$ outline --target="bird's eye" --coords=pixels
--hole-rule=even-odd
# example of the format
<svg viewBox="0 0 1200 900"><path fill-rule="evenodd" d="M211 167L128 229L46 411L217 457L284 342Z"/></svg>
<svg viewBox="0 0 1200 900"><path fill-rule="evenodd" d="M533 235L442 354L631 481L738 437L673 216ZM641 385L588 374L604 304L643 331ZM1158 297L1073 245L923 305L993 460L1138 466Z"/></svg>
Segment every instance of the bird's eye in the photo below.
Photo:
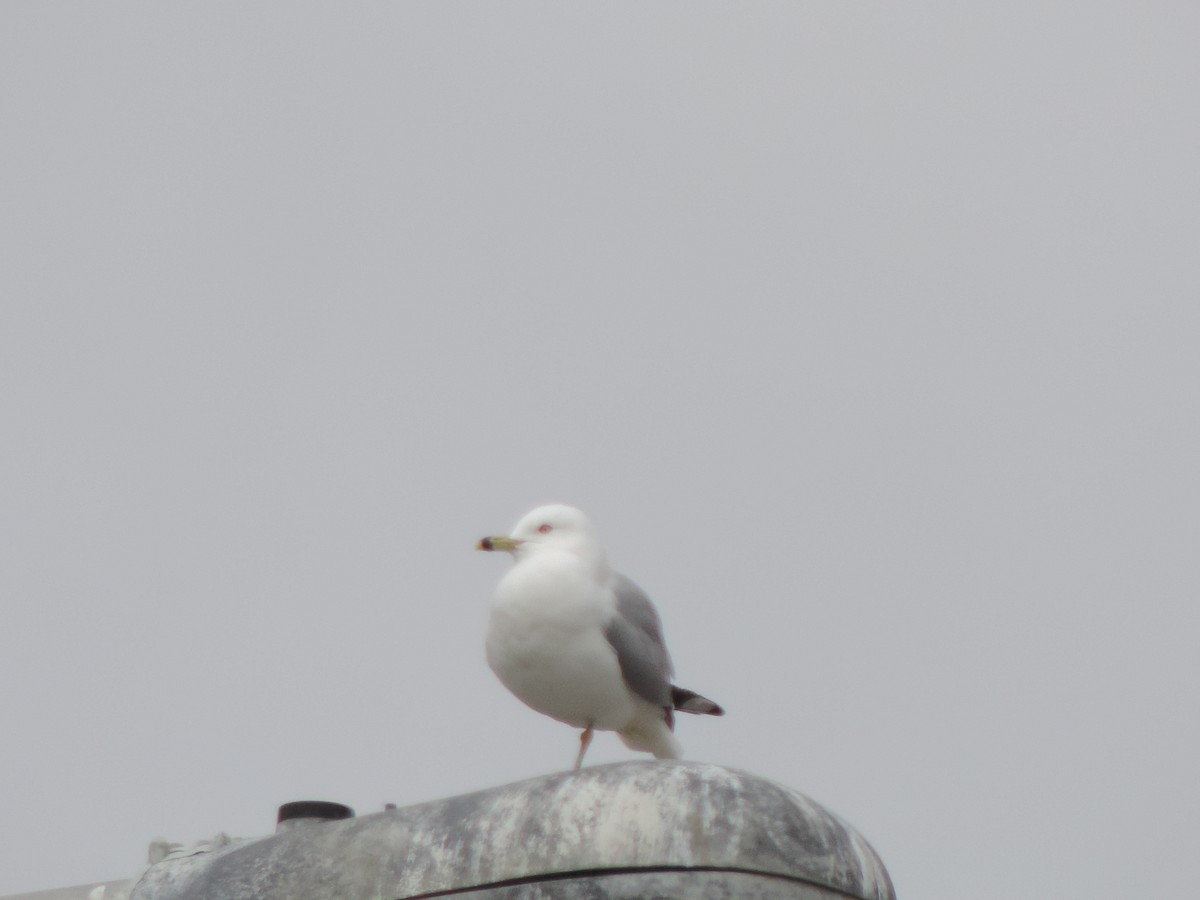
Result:
<svg viewBox="0 0 1200 900"><path fill-rule="evenodd" d="M543 523L537 529L539 533L543 534L547 534L552 530L552 526L548 523Z"/></svg>

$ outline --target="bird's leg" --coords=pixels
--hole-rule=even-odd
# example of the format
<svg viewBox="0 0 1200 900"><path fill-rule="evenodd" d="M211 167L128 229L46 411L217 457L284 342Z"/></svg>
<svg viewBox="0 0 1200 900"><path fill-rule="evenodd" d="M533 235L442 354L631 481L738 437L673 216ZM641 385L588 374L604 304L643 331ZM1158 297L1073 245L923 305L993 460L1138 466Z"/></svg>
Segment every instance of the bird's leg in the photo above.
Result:
<svg viewBox="0 0 1200 900"><path fill-rule="evenodd" d="M589 747L593 737L593 728L591 724L581 733L580 740L580 748L574 766L576 770L580 769L586 752Z"/></svg>

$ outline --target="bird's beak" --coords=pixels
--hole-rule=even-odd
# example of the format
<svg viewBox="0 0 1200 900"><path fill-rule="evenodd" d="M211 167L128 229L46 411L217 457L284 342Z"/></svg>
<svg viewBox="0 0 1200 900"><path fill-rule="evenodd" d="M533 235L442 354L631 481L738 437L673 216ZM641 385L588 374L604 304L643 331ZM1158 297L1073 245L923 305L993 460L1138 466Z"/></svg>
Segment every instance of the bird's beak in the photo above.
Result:
<svg viewBox="0 0 1200 900"><path fill-rule="evenodd" d="M493 551L513 551L523 541L504 536L491 536L482 538L476 545L476 550Z"/></svg>

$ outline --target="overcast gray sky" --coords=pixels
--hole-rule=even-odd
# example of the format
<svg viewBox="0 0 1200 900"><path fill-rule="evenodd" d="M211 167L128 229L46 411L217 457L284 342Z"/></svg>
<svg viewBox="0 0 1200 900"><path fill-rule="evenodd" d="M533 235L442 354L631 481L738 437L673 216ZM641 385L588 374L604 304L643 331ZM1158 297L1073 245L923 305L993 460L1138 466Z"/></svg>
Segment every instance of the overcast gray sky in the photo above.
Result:
<svg viewBox="0 0 1200 900"><path fill-rule="evenodd" d="M134 875L150 842L270 832L277 804L302 797L341 800L366 813L567 768L577 735L521 706L491 675L481 653L487 600L509 562L471 547L546 500L578 504L596 521L613 561L657 600L682 683L723 703L726 719L683 719L677 731L689 757L746 769L800 790L852 821L883 855L902 897L927 899L1187 897L1197 831L1200 295L1200 5L1041 1L986 4L715 3L6 3L0 6L0 527L0 894ZM599 736L590 763L633 758L611 734Z"/></svg>

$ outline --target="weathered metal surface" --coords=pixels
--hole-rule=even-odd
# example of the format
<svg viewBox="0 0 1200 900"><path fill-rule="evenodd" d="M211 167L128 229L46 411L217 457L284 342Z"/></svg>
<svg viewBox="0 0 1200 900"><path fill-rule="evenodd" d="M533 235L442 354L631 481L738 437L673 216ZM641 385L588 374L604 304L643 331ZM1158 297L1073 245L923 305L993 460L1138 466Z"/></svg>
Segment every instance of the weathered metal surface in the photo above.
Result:
<svg viewBox="0 0 1200 900"><path fill-rule="evenodd" d="M894 890L881 861L864 839L838 818L804 796L747 773L712 765L661 761L639 761L566 772L476 793L341 821L309 825L257 839L233 842L188 855L175 854L150 867L136 884L129 900L254 900L340 897L344 900L391 900L458 894L486 900L525 898L628 898L644 896L813 900L838 896L874 900L894 900Z"/></svg>
<svg viewBox="0 0 1200 900"><path fill-rule="evenodd" d="M590 875L583 877L561 879L433 895L461 900L649 900L799 900L846 900L845 895L828 889L777 877L738 872L711 872L699 870L672 872L646 870L635 873Z"/></svg>

